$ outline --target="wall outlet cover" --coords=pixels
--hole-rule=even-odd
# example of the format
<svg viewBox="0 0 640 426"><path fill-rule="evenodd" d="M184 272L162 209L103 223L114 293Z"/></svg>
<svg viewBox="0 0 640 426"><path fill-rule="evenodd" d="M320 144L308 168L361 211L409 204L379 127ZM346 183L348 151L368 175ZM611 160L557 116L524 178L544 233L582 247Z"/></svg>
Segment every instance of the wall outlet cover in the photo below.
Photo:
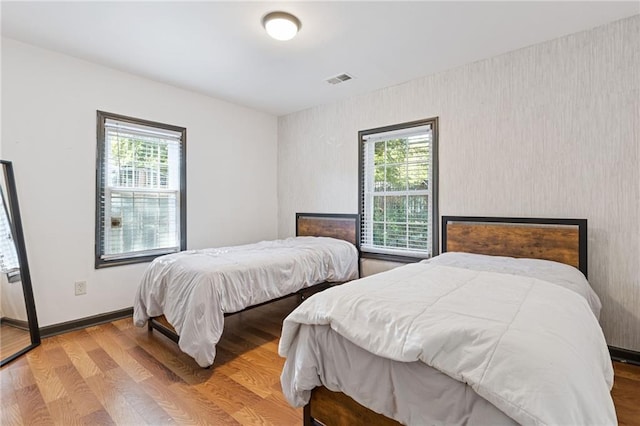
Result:
<svg viewBox="0 0 640 426"><path fill-rule="evenodd" d="M81 295L85 295L87 292L87 282L85 281L76 281L75 284L75 294L76 296Z"/></svg>

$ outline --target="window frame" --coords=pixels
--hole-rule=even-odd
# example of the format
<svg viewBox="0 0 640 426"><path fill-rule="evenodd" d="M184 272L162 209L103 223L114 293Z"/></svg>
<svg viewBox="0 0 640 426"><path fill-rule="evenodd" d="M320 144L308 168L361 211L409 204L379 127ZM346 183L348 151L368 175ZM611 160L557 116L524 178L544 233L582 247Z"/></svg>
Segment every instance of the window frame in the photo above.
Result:
<svg viewBox="0 0 640 426"><path fill-rule="evenodd" d="M107 112L97 110L97 116L96 186L95 197L95 269L131 264L150 262L157 257L174 252L161 252L140 256L132 256L115 259L102 259L104 239L103 241L101 206L101 195L107 192L106 183L103 178L105 174L103 172L105 156L105 123L107 119L125 122L136 125L140 125L173 131L181 134L180 149L181 154L180 165L179 213L180 251L186 250L186 176L186 143L187 139L186 128Z"/></svg>
<svg viewBox="0 0 640 426"><path fill-rule="evenodd" d="M432 130L431 159L432 179L429 181L432 186L431 237L432 243L431 258L439 254L439 216L438 201L439 197L438 178L438 117L431 118L397 124L360 131L358 133L358 159L359 163L358 170L358 196L359 204L358 209L360 216L360 230L365 229L365 220L366 216L364 210L365 206L364 181L364 151L365 137L369 135L401 130L430 125ZM402 255L396 254L371 252L362 248L364 241L361 241L361 258L374 259L405 263L417 262L425 259L429 257L414 255Z"/></svg>

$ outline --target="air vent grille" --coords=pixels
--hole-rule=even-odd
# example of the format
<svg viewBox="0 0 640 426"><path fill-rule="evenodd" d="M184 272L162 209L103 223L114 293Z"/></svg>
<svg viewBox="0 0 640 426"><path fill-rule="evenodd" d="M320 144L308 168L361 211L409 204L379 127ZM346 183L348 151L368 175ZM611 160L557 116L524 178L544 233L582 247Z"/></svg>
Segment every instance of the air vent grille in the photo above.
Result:
<svg viewBox="0 0 640 426"><path fill-rule="evenodd" d="M334 85L353 79L354 77L348 74L344 73L342 73L342 74L332 77L326 80L330 84Z"/></svg>

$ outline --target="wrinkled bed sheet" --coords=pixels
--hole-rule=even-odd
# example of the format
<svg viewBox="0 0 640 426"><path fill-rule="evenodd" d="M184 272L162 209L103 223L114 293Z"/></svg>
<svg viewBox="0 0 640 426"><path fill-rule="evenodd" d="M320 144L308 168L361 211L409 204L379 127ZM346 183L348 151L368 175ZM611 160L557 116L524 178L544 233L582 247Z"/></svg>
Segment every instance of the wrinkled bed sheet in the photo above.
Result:
<svg viewBox="0 0 640 426"><path fill-rule="evenodd" d="M346 241L323 237L296 237L281 240L267 241L247 245L186 251L157 258L149 266L142 277L134 302L134 324L142 327L150 317L164 315L179 335L179 346L181 350L194 358L199 365L205 367L213 364L216 351L215 347L223 330L224 314L236 312L251 306L281 297L322 282L344 282L358 277L358 256L356 247Z"/></svg>
<svg viewBox="0 0 640 426"><path fill-rule="evenodd" d="M601 304L578 269L552 262L449 253L420 263L405 266L330 289L307 300L285 319L279 352L287 358L281 378L284 394L293 406L302 406L308 402L311 389L319 385L345 393L370 409L409 425L438 424L532 424L603 425L616 424L615 410L609 392L613 383L613 371L604 337L597 320Z"/></svg>

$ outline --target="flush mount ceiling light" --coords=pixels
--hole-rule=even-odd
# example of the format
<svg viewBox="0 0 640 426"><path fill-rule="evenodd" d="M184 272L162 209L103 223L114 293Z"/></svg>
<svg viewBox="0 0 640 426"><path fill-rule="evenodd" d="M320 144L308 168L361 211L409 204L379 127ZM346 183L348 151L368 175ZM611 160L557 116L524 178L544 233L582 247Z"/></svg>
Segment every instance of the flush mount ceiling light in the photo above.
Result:
<svg viewBox="0 0 640 426"><path fill-rule="evenodd" d="M284 41L292 39L298 32L301 26L300 20L296 17L286 12L276 11L265 15L262 21L264 27L267 33L274 39Z"/></svg>

